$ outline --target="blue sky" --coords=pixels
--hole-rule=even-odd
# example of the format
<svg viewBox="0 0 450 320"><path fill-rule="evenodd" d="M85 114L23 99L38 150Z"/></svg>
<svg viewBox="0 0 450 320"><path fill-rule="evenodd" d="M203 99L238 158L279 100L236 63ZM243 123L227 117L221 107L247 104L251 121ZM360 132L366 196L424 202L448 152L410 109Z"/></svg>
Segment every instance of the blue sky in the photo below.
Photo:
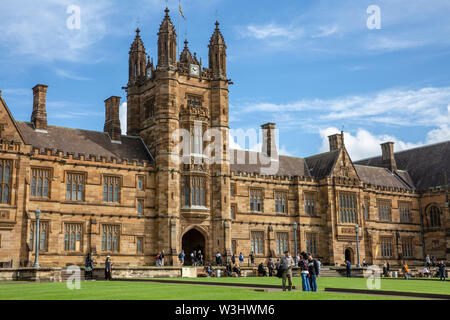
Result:
<svg viewBox="0 0 450 320"><path fill-rule="evenodd" d="M207 46L217 18L228 47L228 74L235 84L230 87L230 123L232 129L258 129L260 125L269 121L278 124L280 148L285 155L306 156L328 150L327 136L344 128L346 145L354 160L381 153L379 144L388 140L396 142L396 151L450 139L450 2L439 0L339 0L256 1L216 0L183 0L182 5L187 21L181 24L182 41L187 33L190 50L203 58L203 64L207 66ZM147 50L155 60L157 33L166 2L162 0L111 1L65 0L3 0L0 15L0 88L15 118L19 120L29 120L32 107L32 88L37 82L49 85L47 100L49 124L102 131L104 120L104 100L112 95L122 96L122 102L126 104L126 94L121 88L126 85L128 73L128 51L138 24ZM366 11L370 5L378 5L381 11L381 29L368 30L366 22L370 15ZM69 30L66 23L69 16L67 9L72 4L82 9L80 29ZM178 22L177 0L168 1L173 22Z"/></svg>

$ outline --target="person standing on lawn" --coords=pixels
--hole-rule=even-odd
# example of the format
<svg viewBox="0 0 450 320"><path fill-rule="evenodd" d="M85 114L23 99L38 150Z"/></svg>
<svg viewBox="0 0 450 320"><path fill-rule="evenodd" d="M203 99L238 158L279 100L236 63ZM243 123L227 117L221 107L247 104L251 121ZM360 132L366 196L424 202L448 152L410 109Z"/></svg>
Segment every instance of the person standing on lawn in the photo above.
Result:
<svg viewBox="0 0 450 320"><path fill-rule="evenodd" d="M269 258L268 263L267 261L267 265L269 272L269 277L272 277L273 275L274 267L274 263L272 259L273 258Z"/></svg>
<svg viewBox="0 0 450 320"><path fill-rule="evenodd" d="M301 258L299 261L300 274L302 281L302 291L310 291L309 277L309 273L308 258L306 253L304 252L301 253Z"/></svg>
<svg viewBox="0 0 450 320"><path fill-rule="evenodd" d="M286 291L286 280L288 280L288 291L292 291L292 269L295 265L294 259L292 257L289 252L290 251L285 251L285 255L281 258L280 263L280 268L282 271L282 283L283 291Z"/></svg>
<svg viewBox="0 0 450 320"><path fill-rule="evenodd" d="M440 281L446 281L446 266L443 261L440 261L439 265L438 263L438 267L439 273Z"/></svg>
<svg viewBox="0 0 450 320"><path fill-rule="evenodd" d="M164 250L163 249L159 257L160 261L160 266L164 266L164 262L165 256Z"/></svg>
<svg viewBox="0 0 450 320"><path fill-rule="evenodd" d="M244 262L244 257L242 253L242 251L239 255L239 262L241 266Z"/></svg>
<svg viewBox="0 0 450 320"><path fill-rule="evenodd" d="M110 261L110 256L108 255L105 261L105 280L111 280L112 264L111 259Z"/></svg>
<svg viewBox="0 0 450 320"><path fill-rule="evenodd" d="M351 262L348 260L346 260L346 274L347 278L351 278Z"/></svg>
<svg viewBox="0 0 450 320"><path fill-rule="evenodd" d="M91 257L91 255L92 254L88 253L85 262L85 279L86 281L89 277L92 281L93 279L93 265L94 263Z"/></svg>
<svg viewBox="0 0 450 320"><path fill-rule="evenodd" d="M309 279L310 291L315 292L317 292L317 281L316 279L319 271L318 266L317 260L313 259L312 254L310 253L308 253L308 265Z"/></svg>

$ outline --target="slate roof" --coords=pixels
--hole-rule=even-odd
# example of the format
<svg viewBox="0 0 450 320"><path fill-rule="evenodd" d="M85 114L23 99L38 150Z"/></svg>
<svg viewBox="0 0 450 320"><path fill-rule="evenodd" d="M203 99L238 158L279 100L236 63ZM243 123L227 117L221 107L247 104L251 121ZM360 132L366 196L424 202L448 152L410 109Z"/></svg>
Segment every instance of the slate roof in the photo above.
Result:
<svg viewBox="0 0 450 320"><path fill-rule="evenodd" d="M153 162L152 157L140 137L126 136L121 137L122 144L112 143L108 134L104 132L93 131L78 129L74 129L49 125L46 133L36 132L32 124L27 122L17 121L16 122L24 138L25 143L41 149L46 148L62 150L65 153L83 154L87 157L91 154L96 155L99 159L102 155L110 161L112 156L120 160L123 159L143 161Z"/></svg>
<svg viewBox="0 0 450 320"><path fill-rule="evenodd" d="M444 142L394 153L398 170L399 169L405 171L409 174L411 183L419 190L425 190L431 187L441 186L445 185L444 178L444 172L447 172L447 175L450 176L450 141ZM381 156L354 162L358 164L367 165L378 167L381 167ZM408 181L408 179L405 175L405 173L400 171L398 175Z"/></svg>
<svg viewBox="0 0 450 320"><path fill-rule="evenodd" d="M412 187L403 181L400 177L393 173L389 170L385 168L379 167L366 166L362 165L354 164L355 169L359 177L363 182L377 186L382 186L395 188L408 189L412 189ZM402 173L407 175L406 171Z"/></svg>
<svg viewBox="0 0 450 320"><path fill-rule="evenodd" d="M234 154L234 162L230 166L231 172L241 172L261 174L261 168L269 168L269 164L261 164L259 154L260 152L244 151L245 158L237 160L237 155L238 151L242 152L241 150L231 149L230 153ZM310 177L303 158L299 158L280 155L278 163L278 172L274 175L283 176L293 176Z"/></svg>
<svg viewBox="0 0 450 320"><path fill-rule="evenodd" d="M305 159L311 175L320 178L325 177L330 175L336 161L339 155L339 150L336 150L328 152L308 157Z"/></svg>

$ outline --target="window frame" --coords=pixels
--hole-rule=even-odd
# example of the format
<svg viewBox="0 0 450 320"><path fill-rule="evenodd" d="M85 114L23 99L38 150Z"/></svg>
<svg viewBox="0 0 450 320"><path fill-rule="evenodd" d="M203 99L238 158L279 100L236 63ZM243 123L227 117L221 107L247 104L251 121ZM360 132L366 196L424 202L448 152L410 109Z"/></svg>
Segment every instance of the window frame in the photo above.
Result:
<svg viewBox="0 0 450 320"><path fill-rule="evenodd" d="M12 183L14 168L14 160L10 159L0 159L0 204L11 204ZM2 181L5 176L6 168L9 168L8 175L8 181ZM5 187L7 187L7 195L5 200L4 198L5 194L4 193Z"/></svg>
<svg viewBox="0 0 450 320"><path fill-rule="evenodd" d="M40 248L39 247L39 252L48 252L48 247L50 231L50 220L40 220L39 223L39 244ZM31 221L30 228L30 232L29 236L33 235L32 236L30 240L30 244L31 252L35 251L36 233L35 235L36 227L36 220L34 219L32 220ZM42 231L45 230L45 234L44 249L41 249L42 247Z"/></svg>
<svg viewBox="0 0 450 320"><path fill-rule="evenodd" d="M66 252L79 253L84 251L83 248L84 227L84 223L80 222L64 222L64 241L63 245L64 249L63 251ZM73 246L74 244L74 249L72 249L72 240L71 236L73 232L74 234L74 239ZM78 240L78 233L80 233L80 240ZM77 250L77 243L79 243L79 250ZM67 240L66 238L66 233L68 236Z"/></svg>
<svg viewBox="0 0 450 320"><path fill-rule="evenodd" d="M265 249L265 241L264 235L265 237L265 232L262 230L251 230L250 232L251 252L252 250L254 255L264 255ZM254 235L261 235L261 238L257 237L254 237ZM257 242L254 241L257 240Z"/></svg>
<svg viewBox="0 0 450 320"><path fill-rule="evenodd" d="M264 190L260 188L250 188L249 191L250 208L250 212L257 213L263 213L264 211ZM255 208L255 204L256 206L256 211Z"/></svg>
<svg viewBox="0 0 450 320"><path fill-rule="evenodd" d="M337 201L338 201L339 224L347 224L354 225L358 224L359 220L358 203L358 198L356 193L348 192L339 192Z"/></svg>
<svg viewBox="0 0 450 320"><path fill-rule="evenodd" d="M50 199L51 197L51 190L52 172L52 168L36 167L31 167L30 191L30 198L33 199ZM41 191L40 195L38 195L39 187L38 179L35 180L34 187L33 186L33 180L36 177L42 177L42 183L40 193ZM45 180L46 178L48 182L47 189L47 195L44 195L45 187ZM34 173L36 172L39 173L35 176ZM49 174L46 177L45 173ZM34 189L34 193L33 195L33 191Z"/></svg>
<svg viewBox="0 0 450 320"><path fill-rule="evenodd" d="M388 222L392 222L392 201L387 199L377 199L378 219L380 221ZM389 218L385 220L386 214L390 215L389 216ZM387 207L388 211L386 213L385 210ZM387 205L388 206L383 206L383 205Z"/></svg>
<svg viewBox="0 0 450 320"><path fill-rule="evenodd" d="M285 231L277 231L275 237L276 241L276 245L277 255L282 256L286 250L289 251L289 232ZM285 237L285 239L281 239L283 238L281 236Z"/></svg>
<svg viewBox="0 0 450 320"><path fill-rule="evenodd" d="M102 184L103 194L102 199L104 203L115 203L120 204L121 202L122 188L122 176L117 175L113 175L105 174L103 175L102 176ZM106 191L106 201L105 198L105 186L107 186ZM117 180L117 183L114 183L114 180ZM117 186L117 195L115 189ZM106 184L107 181L111 181L107 183Z"/></svg>
<svg viewBox="0 0 450 320"><path fill-rule="evenodd" d="M102 252L107 253L120 253L121 229L121 225L119 224L111 224L105 223L100 226L102 227L101 234L101 246ZM113 235L115 230L116 231L117 237L117 243L116 241L117 250L114 250L114 245L115 239ZM104 239L105 233L105 228L110 228L109 232L106 233L106 237ZM111 235L111 238L109 238L109 235ZM109 251L108 248L112 248Z"/></svg>
<svg viewBox="0 0 450 320"><path fill-rule="evenodd" d="M310 192L305 192L303 193L304 203L304 212L305 216L311 217L315 217L317 216L316 211L316 193Z"/></svg>
<svg viewBox="0 0 450 320"><path fill-rule="evenodd" d="M85 201L85 197L87 181L87 172L67 171L65 173L65 192L66 194L65 199L68 201L74 201L81 202ZM82 177L82 191L81 195L82 199L78 199L78 197L80 193L79 186L79 182L77 179L76 193L76 197L77 199L73 199L73 184L71 180L70 197L69 199L68 196L68 190L69 176L75 176Z"/></svg>

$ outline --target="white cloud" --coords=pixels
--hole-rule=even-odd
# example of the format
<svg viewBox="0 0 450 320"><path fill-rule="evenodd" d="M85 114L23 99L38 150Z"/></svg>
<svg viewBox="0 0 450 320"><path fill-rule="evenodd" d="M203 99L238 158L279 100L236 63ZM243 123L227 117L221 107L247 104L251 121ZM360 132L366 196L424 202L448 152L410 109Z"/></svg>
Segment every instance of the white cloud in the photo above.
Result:
<svg viewBox="0 0 450 320"><path fill-rule="evenodd" d="M85 77L79 76L71 73L71 72L64 70L60 69L56 69L55 71L58 76L72 80L81 81L88 81L92 80L92 79Z"/></svg>
<svg viewBox="0 0 450 320"><path fill-rule="evenodd" d="M326 26L319 26L319 32L316 34L314 34L310 37L315 38L321 38L329 36L334 34L337 33L338 29L338 26L336 25L330 25Z"/></svg>
<svg viewBox="0 0 450 320"><path fill-rule="evenodd" d="M353 161L380 155L381 153L381 149L380 144L386 142L395 142L395 152L399 151L409 149L423 145L423 143L411 143L402 141L391 135L375 135L364 129L358 129L355 135L353 135L347 132L344 132L344 142L347 150ZM322 144L319 151L324 152L329 151L329 143L328 136L338 133L340 133L339 129L333 127L329 127L319 131L322 140Z"/></svg>
<svg viewBox="0 0 450 320"><path fill-rule="evenodd" d="M110 13L111 3L106 0L89 1L85 0L74 1L70 0L51 0L33 1L27 0L21 1L19 10L17 1L5 0L2 4L2 9L0 13L0 47L6 48L11 56L24 56L28 59L50 61L82 61L90 47L102 38L110 29L106 18ZM77 4L81 10L81 22L80 29L67 29L67 19L71 16L66 12L68 5Z"/></svg>
<svg viewBox="0 0 450 320"><path fill-rule="evenodd" d="M450 123L450 117L448 109L448 104L450 100L450 87L443 87L439 88L423 88L414 90L400 89L393 89L381 91L373 94L346 96L328 99L305 99L286 104L262 103L245 104L241 106L233 106L236 113L240 114L244 113L269 112L278 115L282 112L284 117L277 117L281 120L299 119L303 122L309 111L314 111L315 118L306 118L320 124L350 121L364 122L368 124L388 124L398 126L430 126L434 127Z"/></svg>
<svg viewBox="0 0 450 320"><path fill-rule="evenodd" d="M354 135L348 132L344 132L344 143L353 161L371 157L378 156L381 154L381 149L380 144L387 142L394 142L394 148L396 152L418 147L429 144L450 140L450 128L447 124L436 129L429 131L425 141L416 143L406 142L399 139L394 136L386 134L376 135L364 129L359 128ZM318 131L322 140L322 144L319 151L321 152L325 152L329 150L329 143L328 136L338 133L340 133L339 129L333 127L329 127Z"/></svg>
<svg viewBox="0 0 450 320"><path fill-rule="evenodd" d="M261 25L250 25L246 26L244 30L240 31L241 35L245 37L250 37L258 39L279 38L295 39L302 36L302 30L287 26L282 26L271 23L269 24Z"/></svg>

